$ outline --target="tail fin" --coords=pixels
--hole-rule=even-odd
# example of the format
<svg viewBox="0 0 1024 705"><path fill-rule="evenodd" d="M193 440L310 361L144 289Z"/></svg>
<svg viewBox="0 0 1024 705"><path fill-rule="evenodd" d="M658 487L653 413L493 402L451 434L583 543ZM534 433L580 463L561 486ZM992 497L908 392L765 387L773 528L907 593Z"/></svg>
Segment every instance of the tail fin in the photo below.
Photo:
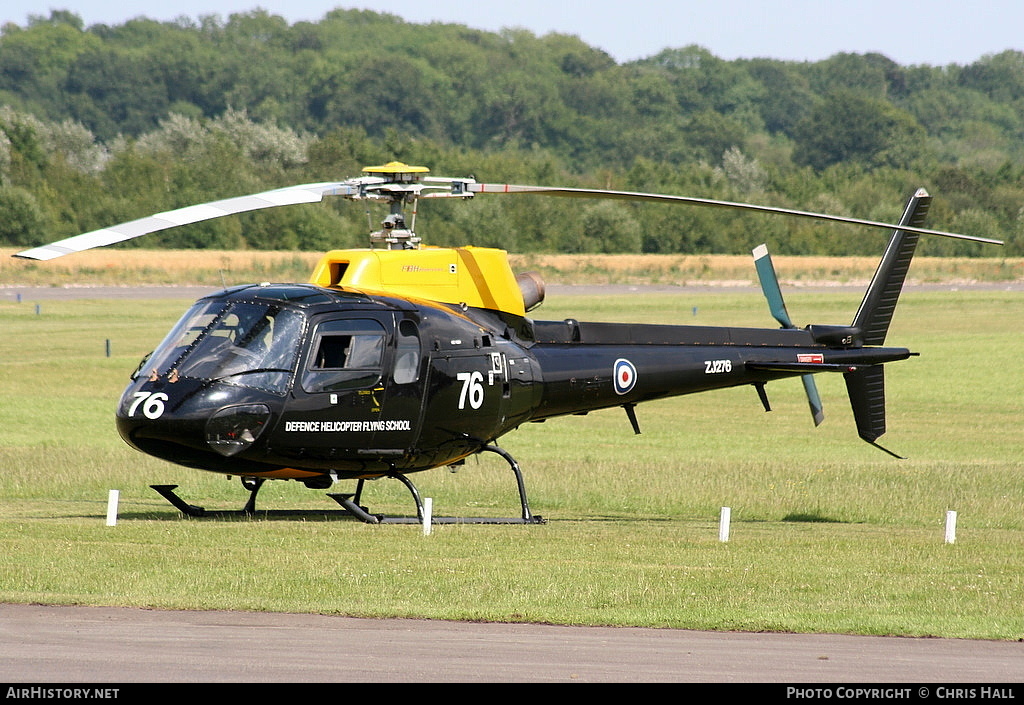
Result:
<svg viewBox="0 0 1024 705"><path fill-rule="evenodd" d="M884 367L879 365L862 368L854 372L844 373L847 388L859 436L870 444L897 458L904 458L878 444L875 440L886 432L886 417L884 383Z"/></svg>
<svg viewBox="0 0 1024 705"><path fill-rule="evenodd" d="M883 345L919 238L918 234L897 229L893 234L853 322L853 327L860 330L863 345ZM865 441L896 457L901 457L877 444L875 440L886 432L885 408L884 367L877 365L844 374L847 388L859 435ZM908 202L899 224L911 227L920 227L928 213L931 197L924 189L918 189Z"/></svg>
<svg viewBox="0 0 1024 705"><path fill-rule="evenodd" d="M884 341L920 236L916 233L895 230L853 322L853 326L860 329L864 345L883 345ZM931 197L922 187L910 198L899 224L911 227L920 227L928 213Z"/></svg>

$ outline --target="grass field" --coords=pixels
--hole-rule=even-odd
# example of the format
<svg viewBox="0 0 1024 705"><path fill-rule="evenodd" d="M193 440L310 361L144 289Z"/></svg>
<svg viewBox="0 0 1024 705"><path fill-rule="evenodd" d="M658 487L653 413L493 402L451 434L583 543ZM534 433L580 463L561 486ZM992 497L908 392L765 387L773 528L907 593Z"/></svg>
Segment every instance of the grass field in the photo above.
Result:
<svg viewBox="0 0 1024 705"><path fill-rule="evenodd" d="M202 609L290 611L353 615L717 629L946 636L1009 640L1024 638L1024 441L1024 379L1018 363L1024 294L1006 291L910 292L898 308L889 341L922 352L920 357L888 366L889 432L880 440L909 459L893 459L857 440L841 377L818 375L828 421L815 430L798 381L768 385L774 411L766 415L750 387L638 406L642 435L634 436L621 409L526 426L502 440L523 466L533 510L550 521L542 526L439 526L427 537L417 526L372 526L324 518L334 502L295 483L268 483L260 494L260 508L308 510L301 518L187 520L149 489L149 484L178 483L187 500L212 508L240 508L247 496L236 481L170 465L132 451L118 438L113 423L113 407L138 359L157 343L189 302L84 300L0 302L0 589L0 601ZM571 297L545 302L537 318L692 322L704 325L772 325L759 294L711 293L618 298ZM455 474L439 469L413 478L439 515L515 515L515 484L500 458L479 458ZM790 312L799 323L847 323L860 300L855 294L786 293ZM410 510L407 492L395 481L370 484L363 499L375 511L404 514ZM121 490L118 526L105 526L107 490ZM718 541L718 515L724 505L733 509L729 542ZM946 511L958 511L957 541L943 542Z"/></svg>

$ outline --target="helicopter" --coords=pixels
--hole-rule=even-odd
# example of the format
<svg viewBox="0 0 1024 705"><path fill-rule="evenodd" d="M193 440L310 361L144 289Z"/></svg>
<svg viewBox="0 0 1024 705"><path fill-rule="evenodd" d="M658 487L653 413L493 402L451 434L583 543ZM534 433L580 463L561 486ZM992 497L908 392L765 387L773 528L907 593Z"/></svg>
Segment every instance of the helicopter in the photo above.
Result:
<svg viewBox="0 0 1024 705"><path fill-rule="evenodd" d="M331 250L322 255L308 282L235 285L197 300L130 377L116 410L117 431L130 447L174 464L239 477L250 496L241 513L254 515L258 490L267 479L295 480L314 490L330 490L337 482L356 480L355 493L328 493L346 515L371 524L423 522L424 505L409 474L444 467L457 468L473 455L494 452L507 462L516 480L521 512L516 518L430 518L434 522L544 524L530 509L520 465L497 441L523 424L621 406L634 433L641 433L635 407L644 401L751 385L765 410L771 410L765 385L784 378L801 377L815 426L825 418L813 375L830 371L844 376L859 438L891 455L901 457L877 443L886 430L884 365L918 354L884 341L920 235L935 235L1001 245L994 240L922 228L932 197L922 188L912 194L898 223L893 224L751 204L652 193L491 183L429 175L429 168L393 161L343 181L299 185L172 210L20 252L15 257L44 260L120 242L167 228L258 209L322 201L325 196L385 204L389 211L365 249ZM419 201L441 198L471 199L486 194L533 194L573 198L604 198L740 209L888 229L893 233L851 324L796 326L789 317L766 244L752 250L760 284L779 329L537 320L528 315L545 300L545 283L535 272L513 273L505 250L471 246L445 248L424 246L414 227ZM416 518L375 514L361 503L365 480L395 477L408 488L416 508ZM172 485L151 485L175 507L193 518L217 514L183 500Z"/></svg>

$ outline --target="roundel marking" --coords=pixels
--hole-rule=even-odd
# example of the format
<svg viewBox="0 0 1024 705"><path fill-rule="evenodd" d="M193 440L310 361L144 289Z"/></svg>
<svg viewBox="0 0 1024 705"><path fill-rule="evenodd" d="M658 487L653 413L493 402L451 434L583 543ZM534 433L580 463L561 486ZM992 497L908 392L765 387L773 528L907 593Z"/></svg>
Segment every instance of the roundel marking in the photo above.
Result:
<svg viewBox="0 0 1024 705"><path fill-rule="evenodd" d="M613 371L614 384L615 392L620 395L626 394L634 388L637 377L637 372L635 367L628 359L620 358L615 361Z"/></svg>

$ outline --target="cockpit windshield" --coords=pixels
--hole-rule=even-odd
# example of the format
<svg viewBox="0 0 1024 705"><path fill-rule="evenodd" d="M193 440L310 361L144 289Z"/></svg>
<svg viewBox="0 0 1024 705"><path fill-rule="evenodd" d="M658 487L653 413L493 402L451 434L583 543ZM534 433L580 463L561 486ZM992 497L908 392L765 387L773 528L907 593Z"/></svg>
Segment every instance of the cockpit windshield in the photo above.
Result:
<svg viewBox="0 0 1024 705"><path fill-rule="evenodd" d="M221 381L229 384L256 388L279 394L286 393L297 356L302 333L303 315L273 304L242 302L202 301L194 304L160 345L140 367L136 375L173 382L183 378Z"/></svg>

